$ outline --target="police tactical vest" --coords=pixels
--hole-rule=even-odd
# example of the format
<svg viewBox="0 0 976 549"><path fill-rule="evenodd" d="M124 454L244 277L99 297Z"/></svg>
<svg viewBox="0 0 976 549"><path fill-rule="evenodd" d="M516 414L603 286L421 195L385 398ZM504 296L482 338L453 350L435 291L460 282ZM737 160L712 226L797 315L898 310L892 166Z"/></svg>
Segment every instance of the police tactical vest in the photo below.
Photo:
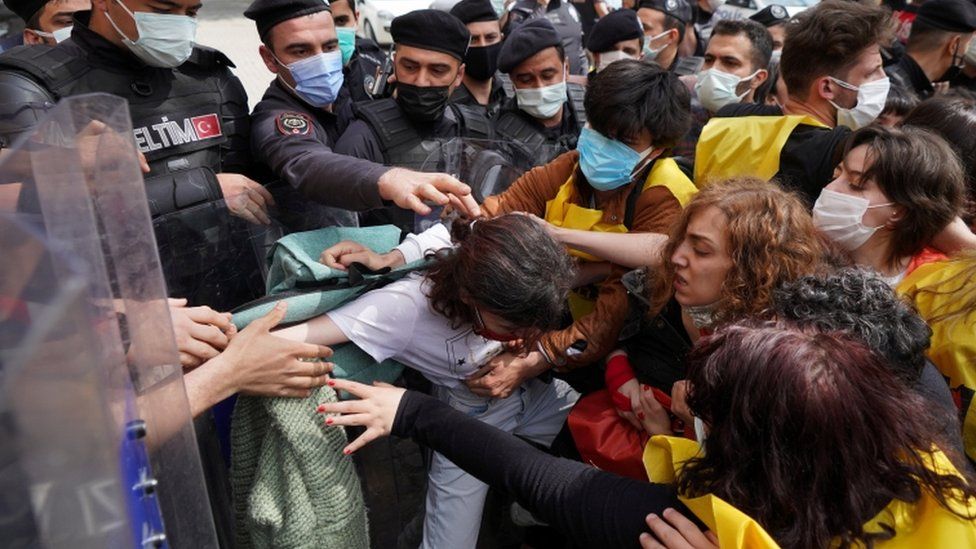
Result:
<svg viewBox="0 0 976 549"><path fill-rule="evenodd" d="M557 140L552 140L536 125L527 120L526 115L517 108L517 101L512 99L509 108L501 110L495 121L495 131L497 138L518 143L529 150L540 150L547 145L558 146L558 150L548 158L544 159L543 163L566 151L575 149L579 133L587 122L583 102L586 90L578 84L567 83L568 102L574 118L576 131L571 135L565 133Z"/></svg>
<svg viewBox="0 0 976 549"><path fill-rule="evenodd" d="M223 152L230 147L230 140L235 136L247 136L247 116L234 116L231 105L236 104L238 112L247 113L246 97L239 85L234 86L228 78L214 78L216 68L233 66L230 60L218 50L196 46L186 64L172 70L148 68L137 73L129 74L108 71L89 64L80 48L26 46L5 52L0 58L0 70L13 69L27 74L46 88L56 101L64 96L91 93L110 93L128 100L136 145L146 157L154 176L195 167L205 166L220 172Z"/></svg>
<svg viewBox="0 0 976 549"><path fill-rule="evenodd" d="M455 137L463 137L481 139L490 139L492 135L491 125L483 109L465 105L451 104L445 109L444 116L449 120L457 122L458 134L448 136L426 136L421 134L407 117L394 99L388 98L354 105L354 110L358 118L364 121L369 125L379 142L386 165L401 167L421 171L439 171L437 158L431 154L438 151L443 143Z"/></svg>

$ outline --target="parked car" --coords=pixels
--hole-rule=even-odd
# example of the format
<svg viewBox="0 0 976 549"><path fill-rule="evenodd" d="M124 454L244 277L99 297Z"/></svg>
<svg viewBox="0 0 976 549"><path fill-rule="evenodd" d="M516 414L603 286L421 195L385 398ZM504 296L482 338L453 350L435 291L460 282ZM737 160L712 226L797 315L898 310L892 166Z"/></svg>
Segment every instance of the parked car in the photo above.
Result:
<svg viewBox="0 0 976 549"><path fill-rule="evenodd" d="M816 4L820 0L727 0L725 4L718 8L715 13L716 20L729 19L735 20L747 18L758 11L770 5L775 4L783 6L787 11L790 16L794 16L806 9Z"/></svg>
<svg viewBox="0 0 976 549"><path fill-rule="evenodd" d="M398 16L415 10L429 8L432 0L362 0L358 6L360 11L360 35L372 39L383 45L393 43L390 34L390 26L393 19Z"/></svg>

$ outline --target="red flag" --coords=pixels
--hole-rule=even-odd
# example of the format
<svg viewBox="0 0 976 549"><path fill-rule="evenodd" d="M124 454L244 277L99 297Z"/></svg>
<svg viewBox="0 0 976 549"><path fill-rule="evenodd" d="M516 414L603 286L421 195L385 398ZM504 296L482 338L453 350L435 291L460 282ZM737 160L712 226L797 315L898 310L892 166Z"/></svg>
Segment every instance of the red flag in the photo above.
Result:
<svg viewBox="0 0 976 549"><path fill-rule="evenodd" d="M209 114L205 115L192 117L191 122L196 132L199 139L204 139L218 137L222 135L219 119L216 114Z"/></svg>

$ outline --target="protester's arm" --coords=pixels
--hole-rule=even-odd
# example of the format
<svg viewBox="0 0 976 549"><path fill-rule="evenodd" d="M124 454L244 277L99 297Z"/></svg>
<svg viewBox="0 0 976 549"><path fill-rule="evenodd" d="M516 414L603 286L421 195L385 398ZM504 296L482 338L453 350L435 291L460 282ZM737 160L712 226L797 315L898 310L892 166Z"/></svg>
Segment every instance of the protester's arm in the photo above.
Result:
<svg viewBox="0 0 976 549"><path fill-rule="evenodd" d="M661 265L660 254L669 237L665 234L651 233L615 233L588 231L561 228L550 225L554 238L568 247L594 256L609 262L629 268L651 267L655 268Z"/></svg>
<svg viewBox="0 0 976 549"><path fill-rule="evenodd" d="M356 242L350 241L343 241L328 248L321 253L319 261L329 267L344 270L353 263L360 263L373 270L377 270L389 267L393 268L422 259L431 253L441 249L453 246L449 231L444 224L439 223L418 234L410 234L390 252L383 254L378 253Z"/></svg>
<svg viewBox="0 0 976 549"><path fill-rule="evenodd" d="M661 513L670 506L683 510L670 487L621 477L592 468L582 463L550 456L512 435L467 416L428 396L391 387L372 387L343 380L334 380L329 383L336 389L348 391L363 400L324 404L318 410L328 413L345 413L350 415L328 417L325 422L334 425L366 425L367 432L348 446L347 450L354 451L373 439L389 434L410 438L440 453L477 478L514 496L538 517L548 522L581 547L637 547L640 534L647 531L645 516L649 513Z"/></svg>
<svg viewBox="0 0 976 549"><path fill-rule="evenodd" d="M933 239L932 244L938 249L944 253L949 254L954 254L964 250L972 250L976 249L976 236L965 223L961 218L957 217Z"/></svg>
<svg viewBox="0 0 976 549"><path fill-rule="evenodd" d="M231 339L226 349L220 354L184 376L186 391L192 415L196 417L217 403L238 392L251 395L274 397L307 397L312 390L325 384L328 373L332 371L334 364L320 360L332 356L332 350L325 346L290 341L272 334L270 330L284 318L286 307L282 302L262 318L256 320Z"/></svg>

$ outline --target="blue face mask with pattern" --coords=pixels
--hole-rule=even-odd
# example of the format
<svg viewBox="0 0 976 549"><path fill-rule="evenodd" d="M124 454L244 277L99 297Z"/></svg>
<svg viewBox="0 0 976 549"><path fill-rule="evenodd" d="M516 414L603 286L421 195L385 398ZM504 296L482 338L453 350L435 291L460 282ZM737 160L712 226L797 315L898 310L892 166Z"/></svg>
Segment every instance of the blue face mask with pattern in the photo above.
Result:
<svg viewBox="0 0 976 549"><path fill-rule="evenodd" d="M637 152L620 141L608 138L588 127L583 127L577 145L580 167L590 186L597 190L608 191L619 188L631 182L635 169L649 158L654 148L653 145L642 152Z"/></svg>

